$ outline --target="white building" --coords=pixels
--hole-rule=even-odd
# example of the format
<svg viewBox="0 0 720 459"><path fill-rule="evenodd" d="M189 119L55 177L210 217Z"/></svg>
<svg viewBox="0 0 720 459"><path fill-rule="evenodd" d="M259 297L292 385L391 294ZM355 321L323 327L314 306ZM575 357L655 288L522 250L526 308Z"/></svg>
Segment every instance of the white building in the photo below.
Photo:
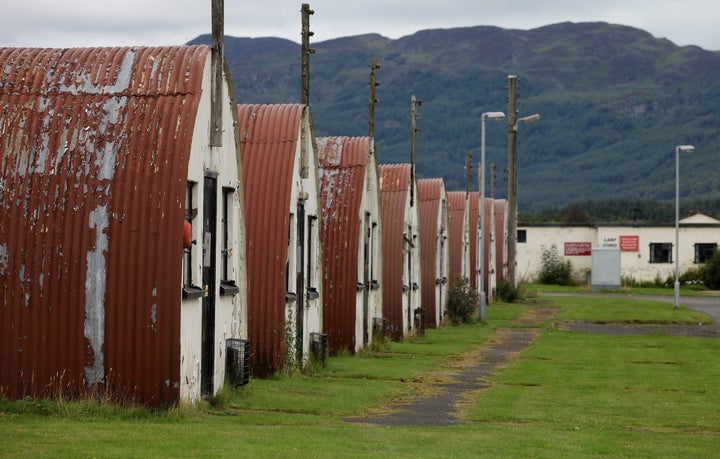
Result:
<svg viewBox="0 0 720 459"><path fill-rule="evenodd" d="M593 248L601 247L618 248L621 252L621 275L623 279L633 279L639 282L674 277L675 267L675 224L650 226L646 225L573 225L520 223L518 227L517 262L517 274L520 281L536 282L541 266L542 251L555 245L558 254L571 261L575 277L583 281L589 278L591 267L591 253ZM712 256L720 240L720 220L698 213L679 221L679 269L680 273L699 268Z"/></svg>

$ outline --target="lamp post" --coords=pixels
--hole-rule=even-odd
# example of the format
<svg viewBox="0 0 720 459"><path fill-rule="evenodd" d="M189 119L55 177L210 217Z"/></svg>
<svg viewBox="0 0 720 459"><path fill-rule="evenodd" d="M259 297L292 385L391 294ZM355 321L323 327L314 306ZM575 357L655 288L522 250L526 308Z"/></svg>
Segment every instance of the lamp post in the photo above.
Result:
<svg viewBox="0 0 720 459"><path fill-rule="evenodd" d="M507 219L508 233L507 250L508 256L507 265L508 281L513 288L517 286L515 269L516 265L517 249L517 227L518 205L517 157L516 146L510 149L510 154L508 158L508 191L507 195L508 207L508 214ZM517 119L515 124L511 127L516 139L520 122L528 123L541 119L538 113Z"/></svg>
<svg viewBox="0 0 720 459"><path fill-rule="evenodd" d="M481 159L479 168L480 180L480 226L479 249L480 271L480 275L478 283L479 291L479 313L481 321L485 321L485 315L486 301L484 289L485 263L484 256L485 234L485 148L485 119L496 120L501 120L505 118L504 112L486 112L481 114Z"/></svg>
<svg viewBox="0 0 720 459"><path fill-rule="evenodd" d="M680 145L676 147L675 200L675 256L675 270L674 293L674 307L676 310L679 306L679 290L680 286L679 277L679 169L680 153L685 152L689 153L694 151L694 146L690 145Z"/></svg>

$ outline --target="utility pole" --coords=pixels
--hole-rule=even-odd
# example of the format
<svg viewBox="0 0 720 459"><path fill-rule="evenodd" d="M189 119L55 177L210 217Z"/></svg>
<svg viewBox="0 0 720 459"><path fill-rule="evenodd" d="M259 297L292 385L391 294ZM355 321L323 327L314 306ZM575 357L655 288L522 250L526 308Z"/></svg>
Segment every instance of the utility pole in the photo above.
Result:
<svg viewBox="0 0 720 459"><path fill-rule="evenodd" d="M513 288L517 286L516 279L516 254L517 232L517 197L518 193L516 148L517 144L517 100L518 78L514 75L508 75L508 108L507 112L508 126L508 165L507 198L508 210L507 221L508 229L507 252L508 256L507 265L507 281Z"/></svg>
<svg viewBox="0 0 720 459"><path fill-rule="evenodd" d="M423 101L416 99L415 95L412 95L411 100L411 154L410 159L411 167L410 207L414 206L414 193L415 171L415 162L416 140L416 134L418 130L416 127L417 110L417 106L421 106Z"/></svg>
<svg viewBox="0 0 720 459"><path fill-rule="evenodd" d="M491 163L490 166L490 197L494 202L494 196L495 180L496 176L495 171L496 166L495 163Z"/></svg>
<svg viewBox="0 0 720 459"><path fill-rule="evenodd" d="M377 64L377 59L372 59L370 64L369 101L369 112L368 135L370 138L374 138L375 124L375 104L380 102L376 97L376 87L380 85L376 80L376 70L380 68Z"/></svg>
<svg viewBox="0 0 720 459"><path fill-rule="evenodd" d="M222 96L223 88L224 52L224 0L212 0L211 9L212 44L211 53L211 57L212 79L210 95L211 103L211 118L210 147L222 147L222 126L223 100Z"/></svg>
<svg viewBox="0 0 720 459"><path fill-rule="evenodd" d="M301 8L302 20L302 27L301 31L302 39L302 45L301 50L302 56L301 60L302 82L302 94L301 103L306 106L309 106L310 78L310 54L315 53L314 49L310 48L310 37L315 34L311 31L310 32L309 16L314 14L314 11L309 8L309 4L303 3Z"/></svg>
<svg viewBox="0 0 720 459"><path fill-rule="evenodd" d="M471 152L466 152L465 171L465 176L466 200L469 195L470 189L471 164L472 156Z"/></svg>

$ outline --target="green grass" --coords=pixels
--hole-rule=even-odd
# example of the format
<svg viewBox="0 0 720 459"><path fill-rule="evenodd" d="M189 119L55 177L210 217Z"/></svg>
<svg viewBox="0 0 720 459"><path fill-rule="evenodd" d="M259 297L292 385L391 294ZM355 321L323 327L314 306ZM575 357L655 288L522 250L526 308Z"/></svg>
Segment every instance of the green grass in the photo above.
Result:
<svg viewBox="0 0 720 459"><path fill-rule="evenodd" d="M522 289L530 296L545 293L591 293L590 285L565 286L545 284L528 283L522 285ZM624 286L618 291L610 291L605 293L619 293L637 295L674 296L674 290L672 287L668 288L662 287L628 287ZM705 287L696 285L685 285L680 288L680 296L706 296L713 293L707 290Z"/></svg>
<svg viewBox="0 0 720 459"><path fill-rule="evenodd" d="M586 297L552 297L553 303L562 308L556 318L566 320L579 320L606 323L655 323L660 324L679 323L692 324L712 322L707 316L682 306L675 310L670 303L639 298L630 298L622 296L610 297Z"/></svg>
<svg viewBox="0 0 720 459"><path fill-rule="evenodd" d="M720 391L716 388L720 373L720 339L662 336L616 336L596 335L546 328L532 345L492 379L493 387L476 393L463 411L470 424L447 427L384 427L343 422L341 418L381 411L393 400L418 394L463 353L475 349L533 305L493 303L487 307L488 323L428 330L424 338L393 344L388 352L328 358L328 367L312 374L251 381L249 386L217 396L218 406L204 404L158 413L66 401L29 400L17 402L0 401L0 457L381 457L597 457L707 457L714 454L720 444ZM551 298L561 319L609 321L694 321L696 313L683 309L668 312L666 303L624 298L612 300L585 298Z"/></svg>
<svg viewBox="0 0 720 459"><path fill-rule="evenodd" d="M701 447L720 443L720 421L717 415L720 395L715 382L720 376L720 363L716 357L720 347L720 341L716 339L657 336L604 336L553 330L543 334L533 346L497 377L492 388L479 395L477 402L469 411L468 417L477 422L521 425L532 431L537 430L563 438L570 432L575 433L577 449L585 454L598 453L620 456L670 457L679 456L706 457ZM673 438L672 444L663 440L662 446L646 444L651 437L655 443L661 435Z"/></svg>

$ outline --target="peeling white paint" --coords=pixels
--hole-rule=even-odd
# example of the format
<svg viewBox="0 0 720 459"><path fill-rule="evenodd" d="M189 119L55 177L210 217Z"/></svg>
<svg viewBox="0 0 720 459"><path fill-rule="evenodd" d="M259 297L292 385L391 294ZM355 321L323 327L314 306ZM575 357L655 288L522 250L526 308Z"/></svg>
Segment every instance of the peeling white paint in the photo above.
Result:
<svg viewBox="0 0 720 459"><path fill-rule="evenodd" d="M108 249L108 235L104 232L108 226L108 213L106 205L98 205L98 207L92 210L89 215L89 228L95 230L95 248L87 252L87 270L85 286L85 312L86 316L84 329L84 333L90 344L94 355L94 363L92 367L85 367L85 378L88 385L104 381L104 357L102 351L104 340L104 325L105 317L104 302L106 286L106 261L105 256Z"/></svg>
<svg viewBox="0 0 720 459"><path fill-rule="evenodd" d="M85 94L116 94L125 91L130 83L135 54L135 50L130 50L125 54L114 85L96 85L92 83L93 75L87 73L83 73L77 76L75 80L66 84L60 84L58 88L59 92L66 92L74 95ZM48 72L46 79L46 84L51 87L55 79L54 72ZM68 79L72 78L74 74L71 71L68 75Z"/></svg>
<svg viewBox="0 0 720 459"><path fill-rule="evenodd" d="M8 266L8 258L7 245L5 242L4 244L0 244L0 275L6 275L7 270Z"/></svg>

